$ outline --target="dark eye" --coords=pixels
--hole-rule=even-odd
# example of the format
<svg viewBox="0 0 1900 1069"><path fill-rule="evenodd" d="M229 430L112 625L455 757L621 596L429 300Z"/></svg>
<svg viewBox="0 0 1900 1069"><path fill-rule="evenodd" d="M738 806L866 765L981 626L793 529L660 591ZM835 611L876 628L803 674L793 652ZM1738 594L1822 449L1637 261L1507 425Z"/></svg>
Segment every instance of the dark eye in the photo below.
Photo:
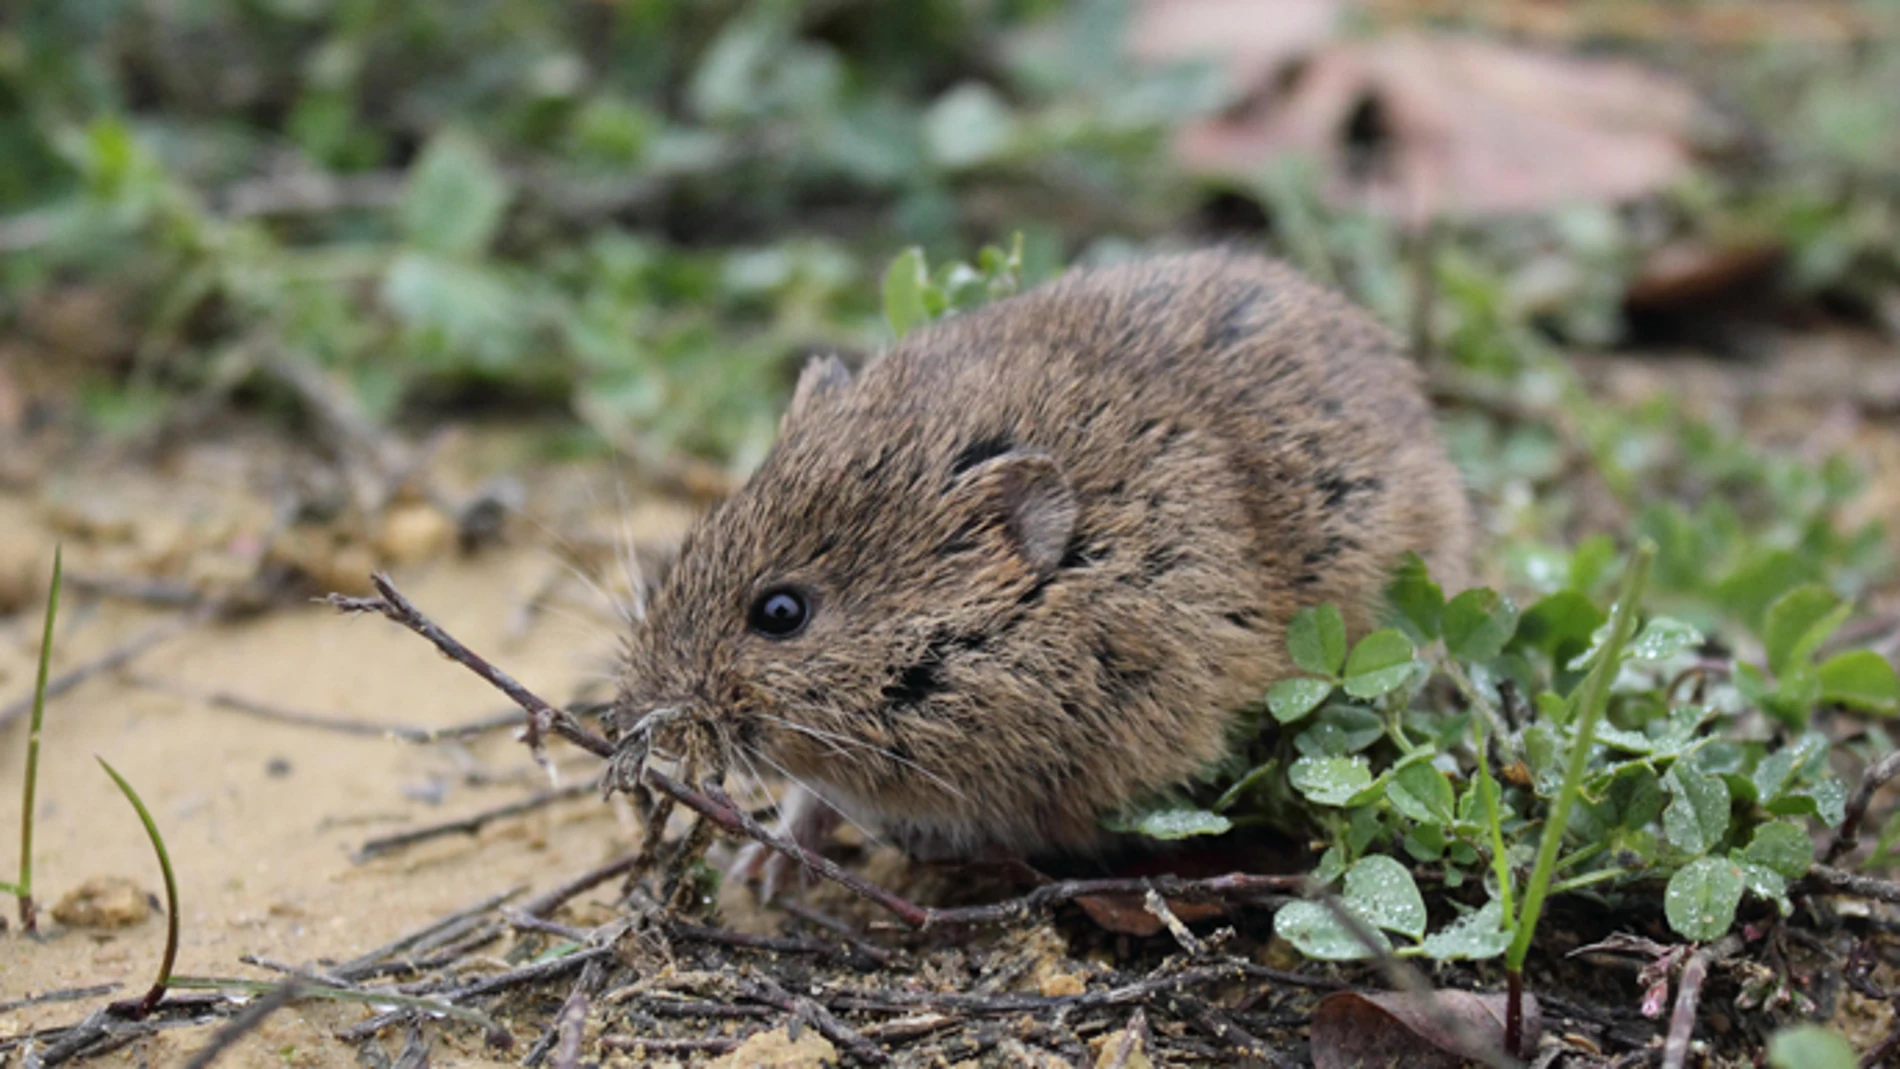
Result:
<svg viewBox="0 0 1900 1069"><path fill-rule="evenodd" d="M748 614L748 625L753 631L766 637L778 639L793 637L808 624L811 613L808 599L802 591L786 588L776 588L764 592L755 600Z"/></svg>

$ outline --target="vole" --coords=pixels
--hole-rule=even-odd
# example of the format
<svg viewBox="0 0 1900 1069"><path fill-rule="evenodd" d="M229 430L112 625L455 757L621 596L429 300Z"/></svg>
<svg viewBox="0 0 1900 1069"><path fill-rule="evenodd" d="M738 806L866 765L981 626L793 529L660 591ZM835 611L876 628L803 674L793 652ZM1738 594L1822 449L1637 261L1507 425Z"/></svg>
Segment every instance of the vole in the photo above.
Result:
<svg viewBox="0 0 1900 1069"><path fill-rule="evenodd" d="M1415 550L1449 592L1465 584L1474 529L1467 494L1437 435L1420 374L1393 335L1347 300L1274 261L1230 251L1202 251L1089 269L907 335L855 375L834 357L815 360L801 373L774 447L750 480L692 527L630 636L613 720L624 765L644 758L647 741L675 754L710 745L760 773L780 772L799 785L781 808L782 827L812 846L839 813L921 856L1086 854L1104 843L1101 818L1187 781L1230 750L1236 713L1294 670L1284 632L1296 609L1331 602L1356 635L1372 628L1394 565Z"/></svg>

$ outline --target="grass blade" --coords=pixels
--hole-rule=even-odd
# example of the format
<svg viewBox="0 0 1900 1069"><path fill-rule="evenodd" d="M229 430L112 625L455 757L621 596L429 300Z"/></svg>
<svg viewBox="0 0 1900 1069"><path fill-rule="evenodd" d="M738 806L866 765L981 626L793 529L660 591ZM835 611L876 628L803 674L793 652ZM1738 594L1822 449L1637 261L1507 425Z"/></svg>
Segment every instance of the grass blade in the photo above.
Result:
<svg viewBox="0 0 1900 1069"><path fill-rule="evenodd" d="M29 934L37 931L37 910L32 893L32 857L38 759L55 622L61 586L63 549L56 545L53 571L44 623L27 743L21 819L21 856L18 882L8 888L17 898L22 929Z"/></svg>
<svg viewBox="0 0 1900 1069"><path fill-rule="evenodd" d="M163 996L169 984L179 942L179 912L176 880L166 847L154 820L134 788L103 757L95 757L136 810L158 857L166 889L168 930L164 953L154 985L138 1002L121 1004L128 1013L138 1017L149 1014Z"/></svg>
<svg viewBox="0 0 1900 1069"><path fill-rule="evenodd" d="M1579 795L1595 732L1609 699L1609 689L1619 670L1621 653L1634 634L1641 597L1658 547L1646 538L1639 543L1617 598L1607 640L1584 682L1576 714L1576 727L1562 788L1553 803L1544 828L1530 879L1525 886L1521 909L1505 960L1509 993L1506 1028L1507 1048L1516 1055L1519 1051L1522 970L1553 875L1572 804Z"/></svg>

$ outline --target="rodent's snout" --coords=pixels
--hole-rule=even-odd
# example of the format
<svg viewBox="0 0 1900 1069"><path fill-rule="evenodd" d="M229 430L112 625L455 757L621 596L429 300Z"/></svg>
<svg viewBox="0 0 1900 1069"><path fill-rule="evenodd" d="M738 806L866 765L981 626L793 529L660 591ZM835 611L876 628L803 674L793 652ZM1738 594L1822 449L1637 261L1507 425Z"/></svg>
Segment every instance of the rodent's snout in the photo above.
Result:
<svg viewBox="0 0 1900 1069"><path fill-rule="evenodd" d="M673 766L689 778L722 775L725 767L725 751L711 717L698 707L684 703L668 703L645 708L623 708L615 712L614 720L620 727L610 773L615 789L625 789L635 784L648 762L654 761Z"/></svg>

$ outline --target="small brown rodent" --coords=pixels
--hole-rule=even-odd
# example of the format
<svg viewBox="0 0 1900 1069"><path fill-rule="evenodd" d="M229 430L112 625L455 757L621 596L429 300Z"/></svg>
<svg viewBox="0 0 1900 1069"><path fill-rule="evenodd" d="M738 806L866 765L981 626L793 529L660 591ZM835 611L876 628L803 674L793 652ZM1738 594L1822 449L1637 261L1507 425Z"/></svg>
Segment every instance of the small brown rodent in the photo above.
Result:
<svg viewBox="0 0 1900 1069"><path fill-rule="evenodd" d="M1103 841L1098 820L1141 798L1185 783L1231 747L1234 714L1292 671L1283 629L1297 608L1332 602L1357 634L1372 626L1394 564L1416 550L1448 591L1464 585L1473 533L1467 495L1437 436L1419 374L1393 335L1343 298L1271 260L1205 251L1084 271L908 335L853 377L837 359L815 360L802 374L773 450L747 484L698 523L653 591L632 637L614 720L623 754L709 744L762 773L781 772L861 824L920 854L1089 852ZM828 826L807 793L784 807L791 830L808 842Z"/></svg>

